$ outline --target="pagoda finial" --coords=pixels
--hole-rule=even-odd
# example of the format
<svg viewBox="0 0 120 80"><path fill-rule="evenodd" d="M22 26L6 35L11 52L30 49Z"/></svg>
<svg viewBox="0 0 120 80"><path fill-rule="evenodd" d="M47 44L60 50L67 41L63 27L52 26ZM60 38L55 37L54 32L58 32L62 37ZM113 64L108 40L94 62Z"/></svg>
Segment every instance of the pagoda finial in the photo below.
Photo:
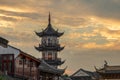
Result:
<svg viewBox="0 0 120 80"><path fill-rule="evenodd" d="M51 24L51 16L49 11L49 14L48 23Z"/></svg>

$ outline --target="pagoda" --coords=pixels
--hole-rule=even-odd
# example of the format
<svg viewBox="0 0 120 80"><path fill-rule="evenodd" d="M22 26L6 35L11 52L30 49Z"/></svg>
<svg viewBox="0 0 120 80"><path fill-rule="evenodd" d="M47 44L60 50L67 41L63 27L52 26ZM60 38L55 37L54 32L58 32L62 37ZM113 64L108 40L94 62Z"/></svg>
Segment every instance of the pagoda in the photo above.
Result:
<svg viewBox="0 0 120 80"><path fill-rule="evenodd" d="M51 22L51 16L49 12L48 24L47 28L46 28L40 32L35 32L37 36L39 36L41 39L41 45L40 43L38 47L36 47L34 48L40 52L42 52L42 60L43 60L48 64L51 66L52 66L57 69L58 66L62 65L65 61L61 61L61 58L58 58L58 52L59 52L65 48L63 47L61 47L59 43L59 39L58 38L62 36L64 33L65 32L58 32L58 30L56 30L52 27Z"/></svg>
<svg viewBox="0 0 120 80"><path fill-rule="evenodd" d="M59 43L59 39L58 38L64 34L62 31L62 33L57 30L54 29L51 24L51 17L49 12L48 24L47 28L46 28L40 32L35 32L37 36L39 36L41 39L41 45L40 43L38 47L36 47L34 48L40 52L42 52L42 55L41 64L40 64L38 69L39 75L40 80L59 80L60 76L65 72L66 68L62 69L58 69L58 66L62 65L65 61L61 61L61 58L58 58L58 52L59 52L65 48L63 47L61 47Z"/></svg>

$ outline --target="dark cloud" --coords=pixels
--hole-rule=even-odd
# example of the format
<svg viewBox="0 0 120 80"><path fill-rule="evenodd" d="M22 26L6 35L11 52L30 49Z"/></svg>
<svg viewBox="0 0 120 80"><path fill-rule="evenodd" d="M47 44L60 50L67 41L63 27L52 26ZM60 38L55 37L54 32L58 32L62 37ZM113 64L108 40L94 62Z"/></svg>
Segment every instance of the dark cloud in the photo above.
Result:
<svg viewBox="0 0 120 80"><path fill-rule="evenodd" d="M120 20L120 14L119 16L120 10L120 0L83 0L79 1L81 2L88 7L88 8L91 12L90 11L91 15L100 17L104 18L115 19Z"/></svg>
<svg viewBox="0 0 120 80"><path fill-rule="evenodd" d="M51 1L47 0L46 1L38 0L19 0L21 1L17 0L13 1L5 0L1 0L0 3L1 6L8 6L14 8L12 9L17 8L25 9L23 8L25 8L29 10L33 10L37 12L36 13L34 12L29 13L21 12L14 12L2 10L0 10L0 12L8 15L15 16L25 17L33 19L40 19L40 18L42 19L40 15L44 16L45 15L45 11L46 12L52 11L50 12L54 13L54 16L59 16L63 17L60 15L68 15L73 17L77 19L75 20L71 18L67 17L67 20L63 22L63 23L67 21L69 24L71 23L75 25L76 27L76 25L80 25L81 24L81 20L78 20L79 15L80 16L84 17L91 16L96 16L102 18L107 18L111 19L120 20L120 14L119 16L120 10L120 1L118 0L60 0L59 2L56 0L49 0ZM64 19L66 19L65 17ZM75 22L76 20L76 24Z"/></svg>
<svg viewBox="0 0 120 80"><path fill-rule="evenodd" d="M31 32L22 31L18 32L20 31L15 31L9 28L5 28L4 30L6 31L1 31L0 33L2 33L0 35L3 36L8 39L12 42L19 42L17 43L22 42L31 42L31 43L35 41L37 41L37 40L34 36L36 35L31 33ZM2 28L0 28L2 30L4 29ZM9 35L8 36L8 34L9 34Z"/></svg>
<svg viewBox="0 0 120 80"><path fill-rule="evenodd" d="M57 0L53 0L49 1L49 0L44 1L40 0L17 0L11 1L5 0L1 0L0 3L1 6L8 6L14 8L18 8L32 10L36 11L36 13L18 13L20 12L15 13L11 12L7 12L7 14L11 15L15 14L13 15L27 17L34 19L36 19L40 18L40 14L46 15L42 13L51 11L58 16L59 14L59 16L66 15L70 15L76 18L76 17L80 16L84 17L85 16L95 16L104 18L108 18L113 19L120 20L120 14L119 16L120 10L120 1L118 0L78 0L80 1L76 0L61 0L58 2ZM4 11L0 11L1 12L6 12ZM69 23L69 18L68 21Z"/></svg>
<svg viewBox="0 0 120 80"><path fill-rule="evenodd" d="M53 22L59 24L63 24L74 27L77 26L86 24L86 23L89 21L84 18L80 17L75 17L77 16L73 17L66 17L68 16L64 17L58 17L60 16L56 17L55 16L55 20L53 16ZM57 19L57 23L56 21Z"/></svg>
<svg viewBox="0 0 120 80"><path fill-rule="evenodd" d="M73 15L73 17L76 16L95 16L104 18L108 18L113 19L120 20L120 14L119 16L120 10L120 0L78 0L80 1L76 0L61 0L60 2L59 0L59 4L57 1L54 1L52 5L49 7L52 7L54 11L55 11L55 10L59 12L68 14L69 15Z"/></svg>
<svg viewBox="0 0 120 80"><path fill-rule="evenodd" d="M1 16L0 15L0 19L7 21L8 21L12 22L10 21L14 22L18 20L18 19L13 18L13 17Z"/></svg>
<svg viewBox="0 0 120 80"><path fill-rule="evenodd" d="M33 19L40 19L40 14L36 13L32 13L24 12L16 12L3 10L0 10L0 14L3 14L7 16L11 16L15 17L13 16L18 17L20 17ZM11 17L9 17L9 18L10 18Z"/></svg>
<svg viewBox="0 0 120 80"><path fill-rule="evenodd" d="M24 0L19 0L21 1L17 0L12 1L6 0L0 0L0 5L5 6L11 6L9 7L14 6L21 6L19 5L27 2Z"/></svg>
<svg viewBox="0 0 120 80"><path fill-rule="evenodd" d="M88 7L91 6L90 8L94 16L95 15L99 17L104 17L102 18L106 17L104 18L118 19L120 20L120 14L119 16L120 10L120 0L83 0L86 5L88 5Z"/></svg>

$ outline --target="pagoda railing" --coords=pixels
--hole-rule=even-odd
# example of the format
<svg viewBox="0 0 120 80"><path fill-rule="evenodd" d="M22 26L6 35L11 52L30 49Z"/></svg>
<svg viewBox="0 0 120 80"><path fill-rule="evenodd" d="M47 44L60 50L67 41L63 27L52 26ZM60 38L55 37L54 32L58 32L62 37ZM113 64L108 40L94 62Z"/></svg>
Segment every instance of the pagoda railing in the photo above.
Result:
<svg viewBox="0 0 120 80"><path fill-rule="evenodd" d="M47 44L49 45L45 44L38 45L41 47L60 47L60 44Z"/></svg>
<svg viewBox="0 0 120 80"><path fill-rule="evenodd" d="M47 63L61 63L61 58L58 58L54 60L51 59L45 60Z"/></svg>

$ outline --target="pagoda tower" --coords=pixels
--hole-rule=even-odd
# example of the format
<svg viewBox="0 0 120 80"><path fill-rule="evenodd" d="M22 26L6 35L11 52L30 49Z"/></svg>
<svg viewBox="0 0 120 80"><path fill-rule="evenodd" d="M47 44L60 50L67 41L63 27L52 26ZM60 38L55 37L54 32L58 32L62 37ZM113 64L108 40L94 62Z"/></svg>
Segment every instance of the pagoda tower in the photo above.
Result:
<svg viewBox="0 0 120 80"><path fill-rule="evenodd" d="M56 30L52 27L51 22L51 16L49 12L48 24L47 28L46 28L40 32L35 32L37 36L39 36L41 39L41 45L40 43L38 47L35 47L35 49L42 52L42 60L43 60L48 64L55 67L56 68L60 65L61 65L66 61L61 61L61 58L58 58L58 52L59 52L65 48L63 47L61 47L59 43L59 39L58 38L62 36L64 33L58 32L58 30Z"/></svg>

